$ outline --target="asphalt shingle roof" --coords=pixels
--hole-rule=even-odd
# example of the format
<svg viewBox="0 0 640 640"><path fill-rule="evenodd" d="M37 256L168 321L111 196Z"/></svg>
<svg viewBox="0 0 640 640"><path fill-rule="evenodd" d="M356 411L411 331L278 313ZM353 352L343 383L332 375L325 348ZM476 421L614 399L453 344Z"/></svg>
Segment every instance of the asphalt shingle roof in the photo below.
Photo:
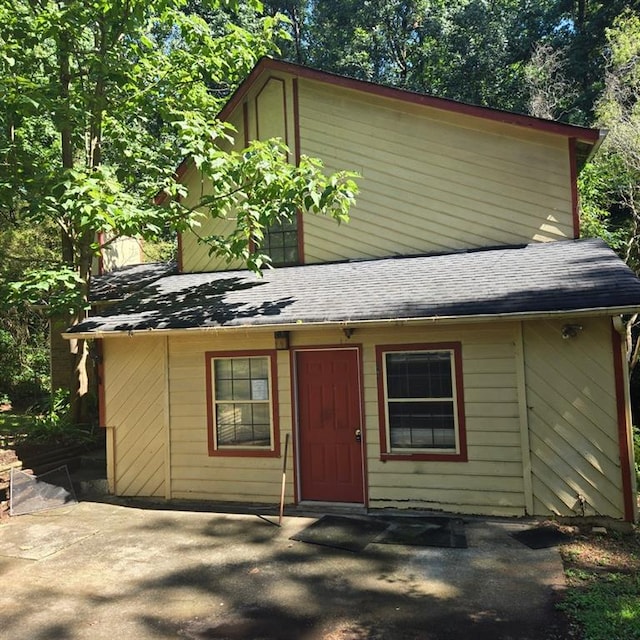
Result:
<svg viewBox="0 0 640 640"><path fill-rule="evenodd" d="M298 266L265 271L262 278L246 271L182 274L162 278L112 307L102 316L93 317L70 329L70 333L132 331L136 330L355 322L365 320L383 320L576 311L586 309L640 308L640 281L602 240L588 239L464 251L445 254Z"/></svg>
<svg viewBox="0 0 640 640"><path fill-rule="evenodd" d="M177 271L177 266L175 262L154 262L122 267L91 278L90 299L92 303L123 299L140 289L156 281Z"/></svg>

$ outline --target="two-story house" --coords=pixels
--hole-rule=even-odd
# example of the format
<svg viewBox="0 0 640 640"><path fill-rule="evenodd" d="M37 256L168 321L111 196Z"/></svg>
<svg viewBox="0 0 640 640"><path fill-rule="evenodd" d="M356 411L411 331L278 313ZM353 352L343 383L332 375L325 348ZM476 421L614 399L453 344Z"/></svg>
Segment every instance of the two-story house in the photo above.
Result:
<svg viewBox="0 0 640 640"><path fill-rule="evenodd" d="M250 140L281 136L298 159L302 153L322 158L328 170L356 169L361 192L347 226L317 216L300 216L294 224L270 231L269 248L277 267L260 278L240 268L230 271L188 232L180 238L179 274L162 278L104 314L73 328L66 336L101 340L103 356L103 395L110 488L116 495L276 504L279 498L285 439L289 436L286 495L287 503L344 503L367 508L398 507L500 515L600 515L631 521L636 517L627 374L620 315L640 309L640 282L601 240L580 240L576 175L598 144L601 132L380 86L265 58L232 96L220 116L236 126L238 149ZM186 160L181 169L183 180L197 190L200 178Z"/></svg>

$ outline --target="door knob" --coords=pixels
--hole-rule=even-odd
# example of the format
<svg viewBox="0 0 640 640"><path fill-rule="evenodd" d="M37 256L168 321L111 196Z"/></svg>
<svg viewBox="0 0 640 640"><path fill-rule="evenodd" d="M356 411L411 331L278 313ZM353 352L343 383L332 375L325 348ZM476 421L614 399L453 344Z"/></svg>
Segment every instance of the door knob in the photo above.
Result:
<svg viewBox="0 0 640 640"><path fill-rule="evenodd" d="M361 431L360 429L356 429L355 432L355 438L356 442L361 442Z"/></svg>

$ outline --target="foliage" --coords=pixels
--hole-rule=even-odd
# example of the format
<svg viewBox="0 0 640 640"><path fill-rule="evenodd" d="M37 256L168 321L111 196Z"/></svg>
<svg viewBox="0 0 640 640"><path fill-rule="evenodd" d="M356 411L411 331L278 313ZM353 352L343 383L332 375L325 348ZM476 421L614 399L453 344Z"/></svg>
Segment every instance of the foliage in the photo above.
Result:
<svg viewBox="0 0 640 640"><path fill-rule="evenodd" d="M249 242L258 244L264 228L299 208L345 220L356 190L350 173L325 176L319 163L304 159L298 167L290 165L280 144L254 143L241 154L229 152L234 131L216 118L221 105L262 55L275 51L274 40L283 35L280 16L259 16L259 0L243 3L208 0L197 4L209 12L210 25L184 0L76 0L31 2L27 0L0 0L0 20L4 26L0 39L0 218L14 225L55 228L61 240L57 262L35 261L16 278L0 278L0 294L6 310L19 304L44 305L53 313L73 309L73 323L85 318L92 265L101 248L125 235L154 241L198 225L203 216L233 219L236 230L230 239L209 238L213 252L245 258L248 267L258 271L269 259L249 252ZM186 186L180 184L174 168L185 157L216 187L214 197L196 197L196 205L185 207ZM79 394L87 392L87 347L82 341L78 350ZM229 16L241 11L251 15L251 30L229 23Z"/></svg>
<svg viewBox="0 0 640 640"><path fill-rule="evenodd" d="M569 589L563 601L559 606L583 627L585 640L609 640L613 638L620 640L637 640L640 630L640 576L636 574L627 575L616 573L611 573L599 578L595 573L568 571L568 578L581 583L580 587L575 586Z"/></svg>

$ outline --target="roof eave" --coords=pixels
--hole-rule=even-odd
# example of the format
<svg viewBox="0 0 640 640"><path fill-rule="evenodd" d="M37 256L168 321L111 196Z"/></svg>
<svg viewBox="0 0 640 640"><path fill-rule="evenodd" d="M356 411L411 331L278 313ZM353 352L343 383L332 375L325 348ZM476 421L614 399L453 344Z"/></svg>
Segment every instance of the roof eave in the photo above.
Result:
<svg viewBox="0 0 640 640"><path fill-rule="evenodd" d="M599 307L570 310L564 310L537 312L521 312L490 314L436 316L361 320L256 324L184 328L140 329L111 331L67 332L61 334L64 339L95 339L125 337L137 335L192 335L200 333L218 333L222 332L302 330L335 327L340 328L356 328L437 324L467 324L497 321L519 321L554 318L574 318L594 316L604 316L613 317L640 312L640 305L628 305L617 307Z"/></svg>

